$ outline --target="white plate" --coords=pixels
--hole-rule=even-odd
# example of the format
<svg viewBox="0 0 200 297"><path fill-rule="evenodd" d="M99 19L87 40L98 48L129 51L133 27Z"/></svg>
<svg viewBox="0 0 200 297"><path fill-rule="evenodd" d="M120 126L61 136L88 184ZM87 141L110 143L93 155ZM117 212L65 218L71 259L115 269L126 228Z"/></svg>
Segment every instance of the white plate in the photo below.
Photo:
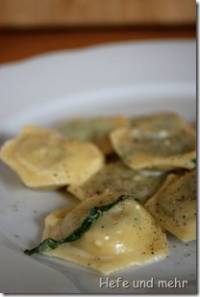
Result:
<svg viewBox="0 0 200 297"><path fill-rule="evenodd" d="M122 113L129 115L133 115L164 110L176 110L189 120L195 120L196 109L195 92L195 43L188 41L174 42L161 42L125 43L69 52L62 52L38 57L18 63L0 67L0 79L1 101L0 116L1 120L0 133L1 142L18 132L24 124L33 123L44 126L51 126L60 119L76 116L100 115ZM42 219L48 212L57 207L68 204L67 200L61 193L33 191L24 187L16 175L1 162L0 167L0 230L1 234L0 245L0 291L12 293L33 293L37 292L46 293L147 293L194 293L196 289L196 250L195 242L185 245L170 237L170 256L163 261L134 269L125 270L110 276L108 280L115 279L119 276L130 282L130 288L100 288L100 275L94 272L69 263L42 257L28 257L22 254L24 249L38 243L42 229ZM162 289L156 286L157 280L173 280L175 278L188 281L187 287L183 289L175 288ZM132 280L148 280L154 277L154 288L133 288Z"/></svg>

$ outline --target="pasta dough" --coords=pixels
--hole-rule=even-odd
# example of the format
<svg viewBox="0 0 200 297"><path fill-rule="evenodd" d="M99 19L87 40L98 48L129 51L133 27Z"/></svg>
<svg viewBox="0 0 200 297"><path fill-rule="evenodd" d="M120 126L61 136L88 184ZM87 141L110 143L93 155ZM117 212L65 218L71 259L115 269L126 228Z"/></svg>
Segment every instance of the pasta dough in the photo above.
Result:
<svg viewBox="0 0 200 297"><path fill-rule="evenodd" d="M97 194L101 194L105 191L109 191L117 195L124 194L129 194L139 201L144 201L152 196L158 189L161 185L165 178L165 174L160 172L148 171L136 171L131 169L126 166L121 162L114 162L106 165L99 171L93 176L89 179L83 184L79 186L72 185L67 188L68 191L73 194L77 197L82 200L89 198Z"/></svg>
<svg viewBox="0 0 200 297"><path fill-rule="evenodd" d="M111 131L118 128L123 127L128 125L128 119L122 116L114 116L112 117L99 117L87 119L82 118L78 118L67 121L58 129L67 139L78 140L85 140L94 142L102 151L103 153L108 154L114 152L110 142L109 135Z"/></svg>
<svg viewBox="0 0 200 297"><path fill-rule="evenodd" d="M2 148L0 152L0 156L2 160L18 173L25 185L34 188L57 188L61 186L72 184L78 185L86 181L91 176L97 172L103 165L104 161L104 157L97 147L91 143L80 141L69 141L63 138L60 134L53 130L34 127L26 127L18 137L7 142Z"/></svg>
<svg viewBox="0 0 200 297"><path fill-rule="evenodd" d="M151 215L138 203L133 199L129 198L119 202L111 208L100 215L100 216L91 226L89 230L82 235L80 239L69 243L62 244L57 248L47 252L45 254L71 261L83 266L89 267L106 274L135 265L141 265L147 262L155 261L165 257L168 253L167 243L165 235L157 225ZM64 214L57 212L50 214L45 221L45 225L44 238L61 238L68 235L80 224L80 220L88 214L89 209L107 204L113 202L117 196L109 195L103 195L95 197L83 202L70 212L66 212L66 216L63 218ZM46 230L52 230L49 232Z"/></svg>
<svg viewBox="0 0 200 297"><path fill-rule="evenodd" d="M143 118L133 121L133 128L121 128L116 130L111 133L111 141L116 152L129 167L136 170L147 168L161 170L167 170L177 168L184 168L191 169L195 167L194 161L196 157L195 146L195 134L193 129L183 120L178 117L177 121L175 114L172 118L165 115L154 116Z"/></svg>
<svg viewBox="0 0 200 297"><path fill-rule="evenodd" d="M146 202L146 207L152 214L163 228L171 233L181 240L186 241L196 240L196 176L194 170L181 176L176 175L172 175L168 176L167 180L160 189L151 199Z"/></svg>

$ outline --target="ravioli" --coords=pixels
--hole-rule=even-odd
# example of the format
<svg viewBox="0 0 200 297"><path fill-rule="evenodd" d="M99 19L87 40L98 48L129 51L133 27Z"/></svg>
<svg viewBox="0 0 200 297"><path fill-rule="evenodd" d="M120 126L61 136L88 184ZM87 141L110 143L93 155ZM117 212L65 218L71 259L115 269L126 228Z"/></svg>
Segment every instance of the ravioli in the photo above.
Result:
<svg viewBox="0 0 200 297"><path fill-rule="evenodd" d="M49 214L47 216L44 221L44 228L42 238L43 240L49 237L49 235L53 236L54 229L55 225L56 225L62 221L68 212L69 213L73 208L71 207L68 207L64 208L60 208L53 211Z"/></svg>
<svg viewBox="0 0 200 297"><path fill-rule="evenodd" d="M141 116L136 117L131 119L131 127L143 129L148 130L155 132L167 131L169 133L173 133L176 131L178 131L183 128L187 128L188 126L188 122L183 118L176 113L174 112L162 112L158 113L154 113L149 115Z"/></svg>
<svg viewBox="0 0 200 297"><path fill-rule="evenodd" d="M67 190L81 200L89 198L97 194L101 194L105 191L109 191L117 195L124 194L128 194L132 195L135 199L142 202L151 197L158 189L161 185L165 178L165 174L160 172L148 171L137 171L133 170L126 166L121 162L115 162L106 165L94 175L83 184L79 186L72 185L67 188Z"/></svg>
<svg viewBox="0 0 200 297"><path fill-rule="evenodd" d="M76 229L88 214L90 213L91 209L96 210L99 215L92 223L87 231L82 234L79 239L68 243L64 243L55 248L44 246L47 251L43 250L43 253L49 256L53 256L74 262L80 265L92 268L102 273L106 274L132 266L137 265L142 265L145 263L158 260L167 256L168 252L166 237L159 226L157 226L153 218L142 206L129 196L115 196L108 194L92 198L81 203L70 212L66 211L66 216L63 218L65 210L55 212L46 218L45 223L44 238L51 238L60 239L67 236ZM111 206L107 205L111 202Z"/></svg>
<svg viewBox="0 0 200 297"><path fill-rule="evenodd" d="M195 167L194 161L196 157L195 146L196 146L194 129L182 119L175 115L171 116L165 114L161 115L157 115L139 119L132 122L133 128L121 128L116 130L111 133L111 138L112 144L116 152L127 165L133 169L137 170L146 168L160 170L169 170L179 168L191 169Z"/></svg>
<svg viewBox="0 0 200 297"><path fill-rule="evenodd" d="M68 139L77 140L85 140L94 142L101 150L105 154L109 154L113 152L113 149L110 142L109 135L111 131L118 128L123 127L128 125L128 119L122 116L114 116L112 117L99 117L86 119L82 118L76 118L68 121L63 124L58 130Z"/></svg>
<svg viewBox="0 0 200 297"><path fill-rule="evenodd" d="M26 186L33 188L57 188L62 186L74 184L79 185L84 182L95 173L103 166L104 160L103 154L101 152L96 146L88 142L67 140L54 130L34 127L25 127L19 136L5 143L0 152L0 158L18 174Z"/></svg>
<svg viewBox="0 0 200 297"><path fill-rule="evenodd" d="M178 238L183 241L190 241L196 239L196 175L194 170L181 176L175 175L169 175L166 181L157 193L151 198L146 202L146 207L152 214L163 228L174 235Z"/></svg>

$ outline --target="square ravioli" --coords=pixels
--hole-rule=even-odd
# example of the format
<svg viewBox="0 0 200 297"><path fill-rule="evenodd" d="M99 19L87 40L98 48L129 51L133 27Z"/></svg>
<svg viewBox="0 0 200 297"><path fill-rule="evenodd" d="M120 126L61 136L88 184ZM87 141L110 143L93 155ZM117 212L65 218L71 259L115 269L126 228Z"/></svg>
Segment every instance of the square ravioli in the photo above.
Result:
<svg viewBox="0 0 200 297"><path fill-rule="evenodd" d="M60 126L59 130L67 139L78 140L85 140L90 141L97 145L105 155L109 154L113 152L113 149L109 137L110 132L118 128L128 126L128 119L123 116L111 116L109 117L105 117L83 118L76 118L65 122Z"/></svg>
<svg viewBox="0 0 200 297"><path fill-rule="evenodd" d="M178 238L183 241L189 241L197 239L196 238L196 175L195 170L186 173L183 175L169 175L167 179L163 185L157 193L151 198L147 202L145 206L150 212L157 220L160 225L166 230Z"/></svg>
<svg viewBox="0 0 200 297"><path fill-rule="evenodd" d="M104 163L104 157L100 150L93 144L88 142L67 140L54 130L35 127L27 127L22 130L19 136L6 142L1 149L0 154L0 158L18 174L26 186L33 188L57 188L62 186L74 184L78 185L84 182L101 168Z"/></svg>
<svg viewBox="0 0 200 297"><path fill-rule="evenodd" d="M157 171L150 171L144 170L139 171L133 170L119 161L107 164L100 170L83 184L79 186L72 185L67 188L67 190L81 200L87 199L97 194L97 195L102 194L105 190L117 195L123 194L127 194L131 195L138 201L143 202L147 199L151 197L159 188L165 179L166 175L164 173Z"/></svg>
<svg viewBox="0 0 200 297"><path fill-rule="evenodd" d="M178 114L174 112L161 112L159 113L154 113L146 115L140 116L135 117L130 120L130 126L134 128L138 128L147 129L156 132L164 131L168 131L168 133L173 133L185 127L188 127L188 122L182 117Z"/></svg>
<svg viewBox="0 0 200 297"><path fill-rule="evenodd" d="M139 118L136 120L132 120L132 127L126 128L121 128L116 130L111 133L111 141L116 152L123 161L130 167L135 170L144 169L171 170L171 169L182 168L191 169L195 167L196 151L195 152L196 147L195 132L188 123L175 114L161 114L157 115Z"/></svg>

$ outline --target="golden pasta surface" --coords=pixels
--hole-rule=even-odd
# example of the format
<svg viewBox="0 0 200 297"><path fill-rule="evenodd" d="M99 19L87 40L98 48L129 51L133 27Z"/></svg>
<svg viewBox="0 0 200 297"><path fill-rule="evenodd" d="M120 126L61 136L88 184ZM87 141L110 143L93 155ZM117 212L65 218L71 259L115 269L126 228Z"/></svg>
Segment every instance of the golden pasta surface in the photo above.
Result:
<svg viewBox="0 0 200 297"><path fill-rule="evenodd" d="M20 134L3 145L0 151L0 157L21 179L26 186L36 189L60 189L59 193L66 195L63 208L54 210L45 218L42 240L36 247L25 251L26 255L41 254L73 262L85 267L91 268L103 274L107 274L130 267L139 265L163 259L169 254L167 242L167 234L171 233L181 241L191 241L196 239L196 137L194 127L179 115L173 112L160 113L128 118L124 116L115 116L72 119L66 122L61 126L54 129L48 129L29 126L24 128ZM69 192L76 197L76 206L68 207Z"/></svg>
<svg viewBox="0 0 200 297"><path fill-rule="evenodd" d="M180 176L176 175L170 175L166 181L157 193L146 203L146 207L152 214L156 218L158 222L163 228L171 233L181 240L186 241L196 240L196 177L195 170Z"/></svg>
<svg viewBox="0 0 200 297"><path fill-rule="evenodd" d="M123 164L122 162L118 161L119 162L110 163L106 165L99 171L93 176L89 179L83 184L79 186L68 186L67 190L81 200L87 199L97 194L101 194L105 191L111 192L115 194L129 194L139 201L143 202L154 194L161 185L165 178L165 174L161 172L149 171L136 171L131 169Z"/></svg>
<svg viewBox="0 0 200 297"><path fill-rule="evenodd" d="M173 133L182 129L188 127L188 122L182 117L176 113L174 112L162 112L158 113L154 113L149 115L148 114L143 116L138 116L131 119L131 127L136 128L147 130L155 132L166 131L169 133Z"/></svg>
<svg viewBox="0 0 200 297"><path fill-rule="evenodd" d="M191 126L178 118L176 122L174 118L170 125L167 121L167 116L163 114L158 117L155 117L155 122L152 117L141 119L133 122L133 127L129 128L121 128L116 130L111 133L111 138L112 144L116 152L126 165L136 170L146 169L169 170L179 168L191 169L195 167L194 160L196 158L195 145L196 147L195 138L195 134ZM169 123L172 118L169 117Z"/></svg>
<svg viewBox="0 0 200 297"><path fill-rule="evenodd" d="M138 203L132 199L128 199L118 203L110 209L105 212L95 221L87 232L79 239L70 243L63 244L53 250L46 253L48 255L53 256L74 262L84 266L89 267L106 274L132 266L137 265L141 265L145 263L158 260L167 256L168 252L166 237L160 228L155 222L151 215ZM69 233L69 228L71 228L71 222L70 215L79 216L79 221L81 221L84 212L93 205L99 205L99 200L95 203L94 199L86 205L83 204L70 212L66 212L66 217L61 219L63 214L58 212L51 215L51 220L46 220L45 229L49 231L49 225L51 225L51 233L45 232L46 239L56 233L58 225L65 226L66 231L65 235ZM100 198L103 204L108 202L105 196ZM55 230L53 230L53 225L55 221ZM60 217L56 220L56 216Z"/></svg>
<svg viewBox="0 0 200 297"><path fill-rule="evenodd" d="M0 154L1 159L13 169L21 178L25 185L34 188L57 188L61 186L72 184L80 184L86 181L89 177L95 173L103 166L104 158L99 149L89 142L73 141L68 141L61 136L60 134L53 130L34 127L26 127L19 136L7 142L2 148Z"/></svg>
<svg viewBox="0 0 200 297"><path fill-rule="evenodd" d="M122 127L128 126L128 119L123 116L111 116L109 117L99 117L87 119L82 118L78 118L67 121L63 123L59 130L67 139L78 140L85 140L93 142L101 149L103 153L108 154L112 153L113 149L111 145L109 137L109 133L115 129Z"/></svg>

